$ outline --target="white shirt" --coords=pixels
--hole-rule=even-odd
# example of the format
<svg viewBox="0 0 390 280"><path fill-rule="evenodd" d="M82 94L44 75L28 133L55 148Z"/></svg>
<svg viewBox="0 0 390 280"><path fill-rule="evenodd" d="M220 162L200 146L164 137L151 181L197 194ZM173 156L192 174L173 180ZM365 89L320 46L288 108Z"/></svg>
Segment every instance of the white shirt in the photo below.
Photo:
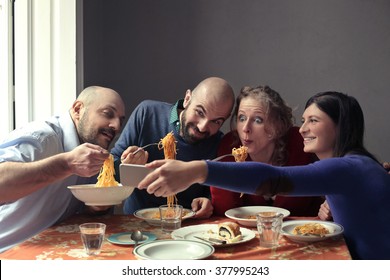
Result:
<svg viewBox="0 0 390 280"><path fill-rule="evenodd" d="M82 209L83 203L77 200L66 186L85 183L91 183L89 178L83 178L76 176L71 176L51 184L29 195L15 201L0 206L0 253L33 236L63 219L68 217L73 214ZM36 122L32 122L21 128L13 131L0 144L0 164L7 161L28 162L35 161L61 153L71 151L80 144L74 124L69 113L62 115L53 117L46 121ZM15 184L14 189L19 188Z"/></svg>

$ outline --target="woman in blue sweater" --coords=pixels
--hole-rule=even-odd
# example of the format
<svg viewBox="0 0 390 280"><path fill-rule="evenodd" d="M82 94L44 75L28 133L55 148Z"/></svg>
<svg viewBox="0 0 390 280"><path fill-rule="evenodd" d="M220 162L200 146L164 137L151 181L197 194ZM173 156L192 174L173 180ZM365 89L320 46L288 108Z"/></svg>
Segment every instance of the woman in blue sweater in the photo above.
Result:
<svg viewBox="0 0 390 280"><path fill-rule="evenodd" d="M300 132L304 140L304 151L315 153L320 160L314 163L305 166L285 167L277 167L256 162L240 163L201 161L184 162L176 161L156 161L147 166L157 169L148 175L140 184L139 188L146 188L149 193L153 193L157 196L166 196L183 190L186 186L196 182L217 186L229 190L261 195L287 194L296 196L317 195L325 195L332 211L334 221L344 226L344 236L353 259L390 259L390 244L389 240L390 232L390 177L382 166L371 153L366 150L363 144L364 126L364 120L363 113L359 104L355 98L339 92L325 92L314 95L307 101L303 115Z"/></svg>

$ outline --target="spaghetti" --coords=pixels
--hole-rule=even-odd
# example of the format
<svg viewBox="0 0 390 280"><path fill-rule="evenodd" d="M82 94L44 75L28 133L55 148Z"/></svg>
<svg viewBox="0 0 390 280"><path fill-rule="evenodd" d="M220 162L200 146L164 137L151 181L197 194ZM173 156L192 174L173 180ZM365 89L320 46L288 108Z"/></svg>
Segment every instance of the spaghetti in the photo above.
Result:
<svg viewBox="0 0 390 280"><path fill-rule="evenodd" d="M162 138L158 144L158 148L161 150L162 148L164 151L164 158L167 159L175 159L176 157L176 141L173 132L169 132L164 138ZM168 206L172 206L177 203L177 199L175 195L173 195L167 197L167 204Z"/></svg>
<svg viewBox="0 0 390 280"><path fill-rule="evenodd" d="M162 138L158 144L158 148L161 150L162 148L164 151L164 155L165 159L175 159L176 157L176 140L175 140L173 132L169 132L164 138Z"/></svg>
<svg viewBox="0 0 390 280"><path fill-rule="evenodd" d="M232 150L232 154L234 157L236 162L244 162L246 159L248 155L247 151L248 149L249 148L245 146L241 146L238 148L233 148ZM240 193L240 199L244 194L245 193Z"/></svg>
<svg viewBox="0 0 390 280"><path fill-rule="evenodd" d="M300 226L296 226L293 230L292 233L296 235L314 235L323 237L324 236L327 234L329 234L329 230L321 224L317 223L309 223Z"/></svg>
<svg viewBox="0 0 390 280"><path fill-rule="evenodd" d="M97 187L101 187L118 186L119 184L115 179L114 174L115 176L114 161L113 155L110 154L108 158L104 161L103 165L97 178L97 182L95 186Z"/></svg>
<svg viewBox="0 0 390 280"><path fill-rule="evenodd" d="M244 146L240 146L239 148L233 148L232 150L232 154L234 157L236 162L244 162L246 159L248 154L247 153L248 147Z"/></svg>

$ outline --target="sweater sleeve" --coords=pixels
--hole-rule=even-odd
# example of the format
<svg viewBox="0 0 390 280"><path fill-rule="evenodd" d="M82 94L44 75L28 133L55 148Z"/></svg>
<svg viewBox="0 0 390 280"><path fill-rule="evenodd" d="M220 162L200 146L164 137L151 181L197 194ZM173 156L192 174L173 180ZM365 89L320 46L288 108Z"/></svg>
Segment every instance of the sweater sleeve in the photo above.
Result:
<svg viewBox="0 0 390 280"><path fill-rule="evenodd" d="M347 193L353 190L353 180L359 180L358 169L352 166L357 162L352 162L351 157L344 157L342 158L334 158L322 160L305 166L295 166L281 167L273 166L257 162L231 163L213 162L207 161L208 172L208 176L205 184L214 186L231 191L249 193L247 194L268 195L284 194L295 195L321 195Z"/></svg>

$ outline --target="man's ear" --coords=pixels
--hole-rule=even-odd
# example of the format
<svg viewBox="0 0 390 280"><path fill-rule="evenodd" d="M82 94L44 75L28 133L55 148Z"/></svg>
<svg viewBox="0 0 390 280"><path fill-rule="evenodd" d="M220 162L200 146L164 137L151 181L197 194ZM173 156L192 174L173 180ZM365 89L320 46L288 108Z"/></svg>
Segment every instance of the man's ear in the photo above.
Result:
<svg viewBox="0 0 390 280"><path fill-rule="evenodd" d="M82 112L81 112L84 107L84 105L82 101L78 100L77 100L73 103L72 108L72 114L74 118L78 120L79 118L80 120L81 116Z"/></svg>
<svg viewBox="0 0 390 280"><path fill-rule="evenodd" d="M186 92L184 99L183 106L185 108L189 105L192 95L192 91L188 89Z"/></svg>

